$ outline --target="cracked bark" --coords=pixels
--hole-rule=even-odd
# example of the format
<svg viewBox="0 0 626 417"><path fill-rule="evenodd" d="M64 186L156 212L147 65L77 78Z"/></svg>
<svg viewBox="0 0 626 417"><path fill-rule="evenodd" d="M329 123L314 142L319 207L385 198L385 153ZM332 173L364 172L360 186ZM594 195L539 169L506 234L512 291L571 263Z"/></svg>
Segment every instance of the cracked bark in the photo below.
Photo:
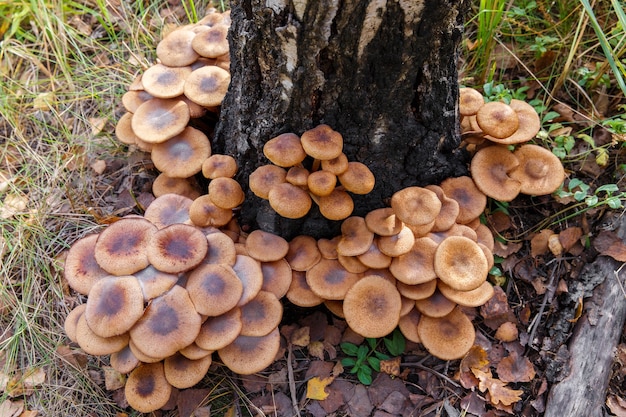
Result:
<svg viewBox="0 0 626 417"><path fill-rule="evenodd" d="M457 62L463 19L469 4L467 0L436 1L432 0L326 0L322 1L290 0L232 0L231 5L231 87L224 101L214 143L214 151L234 155L241 165L237 178L247 191L247 176L257 167L268 162L262 154L263 143L283 132L300 133L324 122L344 135L344 151L349 159L366 163L374 173L377 183L373 192L365 196L355 196L355 215L363 215L373 209L385 206L394 192L407 186L437 183L446 177L466 174L466 156L459 151ZM244 227L259 228L290 238L300 233L317 237L337 235L339 222L324 221L315 208L305 219L287 220L275 215L268 204L248 192L240 214L240 222Z"/></svg>

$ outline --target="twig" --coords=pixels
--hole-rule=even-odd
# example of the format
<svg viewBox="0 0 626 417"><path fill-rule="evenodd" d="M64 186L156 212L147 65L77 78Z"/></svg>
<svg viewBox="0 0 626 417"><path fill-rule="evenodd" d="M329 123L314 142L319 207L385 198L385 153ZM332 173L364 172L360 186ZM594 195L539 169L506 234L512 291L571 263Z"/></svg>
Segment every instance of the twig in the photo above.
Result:
<svg viewBox="0 0 626 417"><path fill-rule="evenodd" d="M529 342L532 346L536 331L541 320L541 316L542 316L545 310L548 300L552 301L556 288L555 280L556 274L556 270L560 264L557 262L552 271L549 284L548 289L545 294L539 311L531 323L528 329L529 333ZM560 258L556 258L551 261L548 264L555 261L560 261Z"/></svg>
<svg viewBox="0 0 626 417"><path fill-rule="evenodd" d="M288 371L288 379L291 398L293 408L296 416L300 416L300 412L296 395L296 391L295 382L292 363L292 345L290 342L288 345L287 367Z"/></svg>
<svg viewBox="0 0 626 417"><path fill-rule="evenodd" d="M416 368L429 372L445 380L450 384L458 388L460 387L460 385L445 375L431 368L425 366L419 363L401 363L401 366L405 367L409 367Z"/></svg>

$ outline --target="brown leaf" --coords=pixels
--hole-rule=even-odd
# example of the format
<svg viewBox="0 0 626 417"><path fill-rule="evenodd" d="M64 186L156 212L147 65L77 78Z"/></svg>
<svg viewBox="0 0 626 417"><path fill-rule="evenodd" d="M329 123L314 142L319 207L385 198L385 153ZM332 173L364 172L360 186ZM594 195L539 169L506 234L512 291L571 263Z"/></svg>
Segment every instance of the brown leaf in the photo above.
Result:
<svg viewBox="0 0 626 417"><path fill-rule="evenodd" d="M512 224L511 220L509 215L501 211L497 211L492 213L489 217L489 223L496 232L502 232L510 228Z"/></svg>
<svg viewBox="0 0 626 417"><path fill-rule="evenodd" d="M303 347L309 345L310 339L309 327L305 326L294 330L291 334L290 340L293 345Z"/></svg>
<svg viewBox="0 0 626 417"><path fill-rule="evenodd" d="M609 395L607 398L606 403L612 413L618 417L626 417L626 400L622 399L622 398L615 395Z"/></svg>
<svg viewBox="0 0 626 417"><path fill-rule="evenodd" d="M512 242L505 244L497 240L496 239L494 246L493 254L497 255L505 258L519 251L522 247L522 242L516 242L518 243Z"/></svg>
<svg viewBox="0 0 626 417"><path fill-rule="evenodd" d="M484 305L480 307L480 313L484 320L484 323L491 329L495 330L503 323L509 321L516 321L515 315L510 308L508 302L507 297L502 288L498 286L494 286L494 296L489 300Z"/></svg>
<svg viewBox="0 0 626 417"><path fill-rule="evenodd" d="M486 351L480 346L474 345L461 361L459 375L460 383L464 388L469 389L477 387L480 381L474 375L472 370L475 369L485 371L489 370L489 363Z"/></svg>
<svg viewBox="0 0 626 417"><path fill-rule="evenodd" d="M0 404L0 416L5 417L18 417L23 412L24 408L24 401L22 400L15 401L11 401L7 399Z"/></svg>
<svg viewBox="0 0 626 417"><path fill-rule="evenodd" d="M558 257L558 256L562 255L563 251L563 247L557 234L554 234L548 237L548 247L550 251L553 255Z"/></svg>
<svg viewBox="0 0 626 417"><path fill-rule="evenodd" d="M126 379L125 375L122 374L111 367L103 366L104 373L105 387L108 391L113 391L124 387Z"/></svg>
<svg viewBox="0 0 626 417"><path fill-rule="evenodd" d="M579 227L569 227L559 233L559 240L564 250L567 252L578 242L582 236L582 229Z"/></svg>
<svg viewBox="0 0 626 417"><path fill-rule="evenodd" d="M593 245L598 252L603 255L609 256L618 261L622 262L626 262L626 244L612 231L605 231L600 232L593 242Z"/></svg>
<svg viewBox="0 0 626 417"><path fill-rule="evenodd" d="M535 376L535 371L533 365L526 357L520 356L513 350L508 357L503 358L497 366L496 371L500 379L504 382L530 382Z"/></svg>
<svg viewBox="0 0 626 417"><path fill-rule="evenodd" d="M386 360L380 360L380 371L389 375L396 376L400 376L400 367L401 357L396 357Z"/></svg>
<svg viewBox="0 0 626 417"><path fill-rule="evenodd" d="M324 346L323 342L319 341L317 341L309 343L308 348L309 355L310 355L317 358L321 360L324 360Z"/></svg>
<svg viewBox="0 0 626 417"><path fill-rule="evenodd" d="M194 411L204 403L211 393L211 389L185 389L179 391L176 403L177 408L180 416L191 416Z"/></svg>
<svg viewBox="0 0 626 417"><path fill-rule="evenodd" d="M91 165L92 170L97 174L100 175L105 171L106 167L107 166L105 161L103 160L95 160Z"/></svg>
<svg viewBox="0 0 626 417"><path fill-rule="evenodd" d="M474 370L474 373L479 380L479 388L481 392L489 391L489 399L492 404L495 405L501 404L505 406L508 406L516 402L521 400L522 390L514 390L506 386L506 383L496 378L493 378L490 371L485 372L478 370Z"/></svg>
<svg viewBox="0 0 626 417"><path fill-rule="evenodd" d="M532 237L530 244L531 244L531 257L535 258L540 255L545 255L548 251L548 238L555 233L549 229L543 229Z"/></svg>

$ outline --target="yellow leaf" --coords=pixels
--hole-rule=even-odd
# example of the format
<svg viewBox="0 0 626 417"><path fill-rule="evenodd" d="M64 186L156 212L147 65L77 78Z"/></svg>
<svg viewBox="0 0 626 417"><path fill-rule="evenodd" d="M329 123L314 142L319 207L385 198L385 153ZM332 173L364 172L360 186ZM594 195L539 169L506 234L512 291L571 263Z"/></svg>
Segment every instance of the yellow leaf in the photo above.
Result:
<svg viewBox="0 0 626 417"><path fill-rule="evenodd" d="M479 380L479 388L481 392L489 391L489 399L492 404L495 405L501 404L505 406L508 406L516 402L521 400L521 394L523 394L523 390L515 390L507 387L503 381L492 377L491 371L484 372L473 368L473 373Z"/></svg>
<svg viewBox="0 0 626 417"><path fill-rule="evenodd" d="M324 390L335 378L334 376L330 376L325 378L314 377L310 379L307 383L307 393L306 397L309 399L318 400L323 400L327 398L329 394Z"/></svg>

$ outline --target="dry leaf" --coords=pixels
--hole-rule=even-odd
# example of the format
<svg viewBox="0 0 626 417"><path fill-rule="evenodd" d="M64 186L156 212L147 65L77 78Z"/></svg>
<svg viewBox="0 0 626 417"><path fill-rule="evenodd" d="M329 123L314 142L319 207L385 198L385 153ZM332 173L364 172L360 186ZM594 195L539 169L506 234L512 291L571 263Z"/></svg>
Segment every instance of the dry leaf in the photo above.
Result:
<svg viewBox="0 0 626 417"><path fill-rule="evenodd" d="M303 347L309 345L310 341L310 328L307 326L306 326L296 329L292 332L290 340L293 345Z"/></svg>
<svg viewBox="0 0 626 417"><path fill-rule="evenodd" d="M94 136L102 132L107 122L107 118L103 117L93 117L88 119L91 127L91 132Z"/></svg>
<svg viewBox="0 0 626 417"><path fill-rule="evenodd" d="M489 370L489 361L487 357L487 353L480 345L474 345L461 361L460 366L460 373L459 377L461 385L465 388L469 389L477 387L479 382L471 370L475 369L485 371Z"/></svg>
<svg viewBox="0 0 626 417"><path fill-rule="evenodd" d="M0 218L4 219L8 219L19 213L23 213L27 208L28 200L26 196L15 194L7 194L4 199L2 206L0 209Z"/></svg>
<svg viewBox="0 0 626 417"><path fill-rule="evenodd" d="M104 372L105 388L109 391L113 391L124 387L126 379L125 375L122 374L111 367L106 366L101 368L105 371Z"/></svg>
<svg viewBox="0 0 626 417"><path fill-rule="evenodd" d="M100 175L105 171L106 167L106 162L103 160L97 160L90 165L92 169L96 174Z"/></svg>
<svg viewBox="0 0 626 417"><path fill-rule="evenodd" d="M530 244L531 244L531 257L535 258L540 255L545 255L548 251L548 238L555 233L549 229L543 229L532 237Z"/></svg>
<svg viewBox="0 0 626 417"><path fill-rule="evenodd" d="M308 348L309 355L310 355L317 358L321 360L324 360L324 346L323 342L319 341L317 341L309 343Z"/></svg>
<svg viewBox="0 0 626 417"><path fill-rule="evenodd" d="M567 252L577 243L579 242L582 235L582 229L579 227L569 227L559 233L559 240L564 250Z"/></svg>
<svg viewBox="0 0 626 417"><path fill-rule="evenodd" d="M482 392L488 391L490 402L494 405L503 404L501 405L508 406L521 400L521 394L523 394L523 390L515 390L507 387L506 383L496 378L493 378L490 371L484 372L480 370L474 370L473 373L479 380L479 390Z"/></svg>
<svg viewBox="0 0 626 417"><path fill-rule="evenodd" d="M497 366L496 371L500 379L504 382L530 382L535 376L535 371L531 362L525 357L520 357L515 351L511 351L509 356L502 359Z"/></svg>
<svg viewBox="0 0 626 417"><path fill-rule="evenodd" d="M380 371L389 375L396 376L396 377L400 375L400 369L401 357L396 357L386 360L380 360Z"/></svg>
<svg viewBox="0 0 626 417"><path fill-rule="evenodd" d="M554 234L548 237L548 247L550 251L553 255L558 257L558 256L562 255L563 251L563 247L557 234Z"/></svg>
<svg viewBox="0 0 626 417"><path fill-rule="evenodd" d="M493 254L505 258L519 251L523 247L521 242L514 243L516 242L510 242L506 244L497 240L496 239L494 246Z"/></svg>
<svg viewBox="0 0 626 417"><path fill-rule="evenodd" d="M626 401L620 397L615 395L609 395L606 400L606 404L613 414L618 417L626 417Z"/></svg>
<svg viewBox="0 0 626 417"><path fill-rule="evenodd" d="M48 111L52 110L56 101L56 95L52 92L45 92L37 95L33 101L33 107L35 110Z"/></svg>
<svg viewBox="0 0 626 417"><path fill-rule="evenodd" d="M15 401L5 400L0 405L0 417L18 417L23 412L24 408L24 400Z"/></svg>
<svg viewBox="0 0 626 417"><path fill-rule="evenodd" d="M325 378L314 377L310 379L307 383L307 389L306 398L316 400L325 400L329 394L324 390L335 378L334 376L330 376Z"/></svg>
<svg viewBox="0 0 626 417"><path fill-rule="evenodd" d="M626 262L626 244L612 231L605 231L600 232L593 242L593 245L598 252L603 255L609 256L618 261L622 262Z"/></svg>

